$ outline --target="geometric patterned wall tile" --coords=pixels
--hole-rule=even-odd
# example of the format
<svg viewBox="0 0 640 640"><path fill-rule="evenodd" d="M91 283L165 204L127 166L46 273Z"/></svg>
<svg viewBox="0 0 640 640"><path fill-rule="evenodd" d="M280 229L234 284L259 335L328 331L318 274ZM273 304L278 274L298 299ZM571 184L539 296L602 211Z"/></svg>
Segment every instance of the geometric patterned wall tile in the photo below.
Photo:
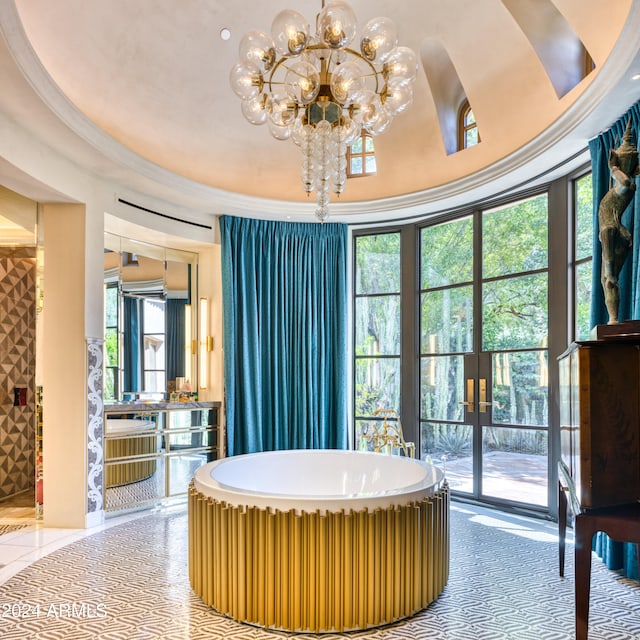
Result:
<svg viewBox="0 0 640 640"><path fill-rule="evenodd" d="M0 499L34 486L35 362L36 269L35 259L1 255L0 260ZM26 389L26 406L14 406L15 387Z"/></svg>

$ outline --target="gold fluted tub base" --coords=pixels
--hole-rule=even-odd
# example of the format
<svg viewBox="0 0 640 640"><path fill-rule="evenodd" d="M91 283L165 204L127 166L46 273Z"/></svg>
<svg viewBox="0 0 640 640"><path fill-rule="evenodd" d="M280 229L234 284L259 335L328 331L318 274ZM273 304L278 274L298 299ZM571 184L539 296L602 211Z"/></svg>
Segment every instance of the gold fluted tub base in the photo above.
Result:
<svg viewBox="0 0 640 640"><path fill-rule="evenodd" d="M206 496L195 489L192 481L189 493L189 573L192 589L207 605L236 620L268 628L298 632L340 632L380 626L411 616L438 598L447 583L449 571L449 490L446 484L431 497L399 507L383 509L328 513L267 510L254 507L235 507Z"/></svg>

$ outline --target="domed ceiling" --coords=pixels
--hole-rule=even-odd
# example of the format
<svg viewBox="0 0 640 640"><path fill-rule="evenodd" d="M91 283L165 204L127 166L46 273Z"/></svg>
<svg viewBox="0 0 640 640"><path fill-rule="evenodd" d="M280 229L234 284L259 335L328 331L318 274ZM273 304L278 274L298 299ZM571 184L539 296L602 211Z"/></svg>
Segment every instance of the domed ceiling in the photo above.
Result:
<svg viewBox="0 0 640 640"><path fill-rule="evenodd" d="M119 185L125 193L203 212L313 219L313 202L308 200L300 181L301 152L291 141L276 141L265 127L251 125L241 115L240 102L229 86L229 72L237 60L239 39L250 29L268 31L277 12L294 7L314 25L321 1L167 0L113 0L92 3L85 0L4 0L0 6L0 27L6 43L0 48L0 68L15 90L0 91L0 110L88 171ZM360 27L373 17L387 16L396 22L400 44L413 48L420 59L412 106L394 119L388 131L375 138L377 169L376 176L349 180L339 201L332 197L331 218L349 222L417 216L512 189L538 176L550 177L558 167L587 162L586 143L640 98L640 82L630 78L640 71L640 8L635 0L427 0L351 0ZM458 152L454 148L456 109L466 97L476 115L481 141L477 146ZM38 109L26 100L30 91L38 95ZM585 73L585 53L593 62L593 71Z"/></svg>

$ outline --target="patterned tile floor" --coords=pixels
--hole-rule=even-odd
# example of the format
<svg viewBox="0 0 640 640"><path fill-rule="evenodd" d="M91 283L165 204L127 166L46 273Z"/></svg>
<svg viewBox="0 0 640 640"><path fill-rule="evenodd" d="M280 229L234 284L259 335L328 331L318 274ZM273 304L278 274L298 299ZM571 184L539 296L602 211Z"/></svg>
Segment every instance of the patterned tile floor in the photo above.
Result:
<svg viewBox="0 0 640 640"><path fill-rule="evenodd" d="M21 570L4 576L5 583L0 586L0 636L1 640L59 639L72 640L203 639L270 640L293 635L255 628L226 619L204 605L190 590L187 567L187 516L184 504L132 516L109 519L103 529L88 533L36 528L0 536L0 563L6 563L17 555ZM407 620L383 628L344 635L324 634L323 640L347 637L362 640L406 639L455 640L569 640L574 637L572 546L568 546L567 579L558 578L556 524L453 502L451 517L452 547L450 580L442 596L426 610ZM592 577L590 640L635 640L640 638L640 583L624 579L594 559ZM301 639L319 636L299 635Z"/></svg>

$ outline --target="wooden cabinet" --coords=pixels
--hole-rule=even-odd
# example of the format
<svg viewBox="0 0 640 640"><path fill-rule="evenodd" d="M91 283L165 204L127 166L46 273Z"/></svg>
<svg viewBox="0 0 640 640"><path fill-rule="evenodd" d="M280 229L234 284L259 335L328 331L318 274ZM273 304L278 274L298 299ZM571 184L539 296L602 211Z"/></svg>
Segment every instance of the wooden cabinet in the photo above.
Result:
<svg viewBox="0 0 640 640"><path fill-rule="evenodd" d="M561 458L558 465L559 477L558 510L559 534L559 575L564 576L565 541L568 501L575 516L575 618L576 640L588 640L589 603L592 539L596 531L603 531L615 540L640 542L640 410L640 341L621 338L574 343L559 359L560 391Z"/></svg>
<svg viewBox="0 0 640 640"><path fill-rule="evenodd" d="M560 483L569 491L573 512L631 503L640 500L640 341L626 341L619 339L575 343L559 358L560 397L561 460L559 464Z"/></svg>

